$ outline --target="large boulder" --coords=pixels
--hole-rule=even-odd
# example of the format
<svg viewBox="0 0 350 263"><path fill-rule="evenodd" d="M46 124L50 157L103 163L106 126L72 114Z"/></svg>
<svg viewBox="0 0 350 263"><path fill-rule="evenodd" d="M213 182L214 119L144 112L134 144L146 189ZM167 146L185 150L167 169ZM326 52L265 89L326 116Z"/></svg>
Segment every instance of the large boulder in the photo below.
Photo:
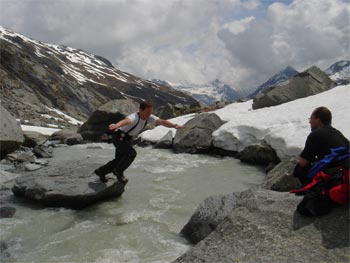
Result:
<svg viewBox="0 0 350 263"><path fill-rule="evenodd" d="M293 158L283 161L277 165L271 170L268 173L264 179L262 186L263 188L282 192L286 192L291 190L300 188L302 186L300 182L297 178L293 176L294 167L296 166L297 162L297 158L293 157Z"/></svg>
<svg viewBox="0 0 350 263"><path fill-rule="evenodd" d="M349 206L339 206L329 214L321 217L310 218L299 215L295 210L302 197L298 197L291 194L260 189L246 191L240 194L237 200L237 205L231 212L217 227L212 233L176 260L174 262L190 263L203 262L243 262L247 263L266 262L291 262L302 263L325 262L349 262Z"/></svg>
<svg viewBox="0 0 350 263"><path fill-rule="evenodd" d="M204 153L209 152L212 148L212 133L220 127L224 122L214 113L203 113L185 123L184 128L177 130L174 140L173 144L173 148L174 152L179 153Z"/></svg>
<svg viewBox="0 0 350 263"><path fill-rule="evenodd" d="M235 194L226 194L228 195L217 196L213 196L209 197L202 202L197 209L188 222L181 231L181 234L194 244L198 243L200 241L208 236L227 215L229 215L235 206L236 206L237 198Z"/></svg>
<svg viewBox="0 0 350 263"><path fill-rule="evenodd" d="M0 105L0 120L1 118L0 127L0 158L3 159L7 154L12 152L19 148L20 146L24 141L23 131L16 121L16 119L4 108Z"/></svg>
<svg viewBox="0 0 350 263"><path fill-rule="evenodd" d="M52 207L64 207L77 209L81 209L96 202L115 197L119 197L124 191L124 184L120 183L114 178L110 179L107 183L102 183L96 175L85 172L93 169L94 166L84 165L88 167L77 167L77 163L71 162L73 163L66 162L63 166L54 168L43 167L40 172L36 171L30 174L27 174L16 179L11 191L17 196L30 200L42 205Z"/></svg>
<svg viewBox="0 0 350 263"><path fill-rule="evenodd" d="M289 80L280 84L276 86L271 87L263 91L256 96L253 101L252 109L257 109L281 104L301 98L317 94L323 92L332 88L336 86L335 82L334 82L321 70L317 66L312 66L303 72L299 73Z"/></svg>
<svg viewBox="0 0 350 263"><path fill-rule="evenodd" d="M136 101L128 99L121 99L119 100L113 100L103 105L94 112L87 121L80 128L78 132L81 134L84 140L93 141L101 141L101 137L108 131L108 127L111 123L115 123L123 119L130 114L134 112L138 111L139 105Z"/></svg>

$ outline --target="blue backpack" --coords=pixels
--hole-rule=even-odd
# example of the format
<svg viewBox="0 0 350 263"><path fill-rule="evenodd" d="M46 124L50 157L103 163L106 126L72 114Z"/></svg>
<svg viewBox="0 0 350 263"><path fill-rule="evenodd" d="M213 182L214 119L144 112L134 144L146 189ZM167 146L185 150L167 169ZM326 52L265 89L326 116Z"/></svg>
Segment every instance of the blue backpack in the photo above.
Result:
<svg viewBox="0 0 350 263"><path fill-rule="evenodd" d="M323 170L329 167L330 164L336 162L341 161L347 158L349 158L350 154L350 149L344 148L346 147L341 146L341 147L334 148L330 148L331 154L327 155L322 159L313 165L309 171L307 175L307 178L311 180L317 173L318 172Z"/></svg>

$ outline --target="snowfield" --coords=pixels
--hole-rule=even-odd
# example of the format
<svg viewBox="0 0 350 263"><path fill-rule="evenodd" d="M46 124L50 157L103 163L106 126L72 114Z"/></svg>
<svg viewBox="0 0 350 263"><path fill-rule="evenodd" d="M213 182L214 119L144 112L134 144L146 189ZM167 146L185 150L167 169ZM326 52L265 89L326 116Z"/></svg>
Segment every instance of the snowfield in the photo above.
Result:
<svg viewBox="0 0 350 263"><path fill-rule="evenodd" d="M264 141L276 150L278 156L282 159L288 158L299 155L304 146L306 138L310 132L310 128L308 120L313 109L320 106L325 106L331 110L333 117L333 126L339 130L348 138L350 138L350 120L349 122L350 110L349 102L350 94L350 85L338 86L328 91L312 96L296 100L276 106L256 110L252 110L252 100L242 103L235 103L228 105L224 108L214 111L226 123L213 133L213 142L215 146L226 150L237 151L243 150L246 146ZM170 129L175 137L176 130L160 126L150 130L146 131L141 134L141 139L153 142L158 142ZM196 115L192 114L171 119L172 122L179 124L184 124Z"/></svg>

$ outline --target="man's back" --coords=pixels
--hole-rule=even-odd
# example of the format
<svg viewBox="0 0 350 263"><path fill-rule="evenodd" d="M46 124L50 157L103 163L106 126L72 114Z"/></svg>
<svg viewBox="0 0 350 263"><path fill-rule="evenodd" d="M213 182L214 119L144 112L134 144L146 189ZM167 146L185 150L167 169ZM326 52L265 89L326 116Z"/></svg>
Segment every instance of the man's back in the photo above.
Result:
<svg viewBox="0 0 350 263"><path fill-rule="evenodd" d="M309 135L306 141L305 147L300 156L310 162L314 162L321 159L326 155L330 154L330 149L342 146L349 149L349 140L339 131L331 126L324 126L326 127L319 128L312 131Z"/></svg>

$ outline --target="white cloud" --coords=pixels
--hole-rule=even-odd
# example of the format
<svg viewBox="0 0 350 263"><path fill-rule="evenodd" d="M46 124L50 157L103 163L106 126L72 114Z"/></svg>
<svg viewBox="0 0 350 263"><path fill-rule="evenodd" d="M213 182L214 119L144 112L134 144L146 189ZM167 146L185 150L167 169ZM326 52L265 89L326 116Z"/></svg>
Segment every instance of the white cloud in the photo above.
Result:
<svg viewBox="0 0 350 263"><path fill-rule="evenodd" d="M193 0L189 1L181 0L127 0L77 0L73 1L65 0L56 1L40 0L13 0L1 2L2 13L0 17L1 25L38 40L75 47L106 57L118 68L144 78L159 78L174 82L185 81L199 83L206 83L218 78L238 88L244 88L259 84L284 67L290 64L300 70L314 64L324 68L337 60L346 58L349 50L349 8L346 2L338 0L312 0L304 1L296 0L292 3L274 3L269 1L249 0Z"/></svg>

